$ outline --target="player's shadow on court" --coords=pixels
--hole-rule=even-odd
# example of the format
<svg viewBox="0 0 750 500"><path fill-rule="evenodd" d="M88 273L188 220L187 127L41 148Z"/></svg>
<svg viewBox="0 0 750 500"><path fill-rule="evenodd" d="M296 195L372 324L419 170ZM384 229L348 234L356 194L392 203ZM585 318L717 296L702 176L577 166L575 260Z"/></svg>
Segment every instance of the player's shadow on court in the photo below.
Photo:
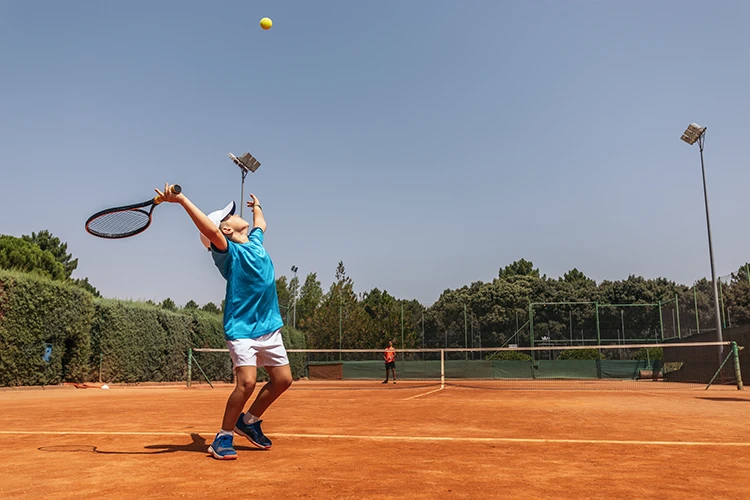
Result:
<svg viewBox="0 0 750 500"><path fill-rule="evenodd" d="M741 402L750 403L750 399L739 398L735 397L697 397L696 399L708 400L710 401L737 402Z"/></svg>
<svg viewBox="0 0 750 500"><path fill-rule="evenodd" d="M185 445L180 445L164 444L144 446L145 449L154 449L160 451L148 452L143 452L153 454L164 453L187 452L193 452L208 453L208 449L209 445L203 437L198 434L191 433L192 442ZM236 443L237 439L235 439L234 449L238 451L264 451L255 447L237 445Z"/></svg>
<svg viewBox="0 0 750 500"><path fill-rule="evenodd" d="M101 454L126 455L150 455L183 452L192 452L208 454L208 444L205 438L195 433L191 433L191 442L183 445L175 444L160 444L144 446L145 450L156 450L154 451L116 451L102 450L95 446L87 445L58 445L39 447L38 450L48 452L85 452ZM258 448L246 446L239 446L235 444L235 449L239 451L264 451Z"/></svg>

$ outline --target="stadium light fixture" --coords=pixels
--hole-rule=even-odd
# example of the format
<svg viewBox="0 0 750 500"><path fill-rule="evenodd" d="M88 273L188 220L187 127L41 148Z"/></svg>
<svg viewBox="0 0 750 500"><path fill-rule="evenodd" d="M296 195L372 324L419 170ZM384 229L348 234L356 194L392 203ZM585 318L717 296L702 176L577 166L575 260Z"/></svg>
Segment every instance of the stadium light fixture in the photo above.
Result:
<svg viewBox="0 0 750 500"><path fill-rule="evenodd" d="M708 198L707 193L706 179L703 153L706 128L694 123L690 123L680 139L690 145L698 143L700 153L705 207L708 239L710 263L711 269L714 300L714 304L716 319L716 340L722 343L723 337L718 290L715 268L712 240ZM719 357L721 363L721 358L722 346L719 346Z"/></svg>
<svg viewBox="0 0 750 500"><path fill-rule="evenodd" d="M242 182L240 206L240 216L242 218L244 201L244 184L246 175L250 172L255 172L260 166L260 162L249 153L246 152L245 154L238 158L233 153L228 153L228 155L235 165L236 165L241 169L242 177Z"/></svg>

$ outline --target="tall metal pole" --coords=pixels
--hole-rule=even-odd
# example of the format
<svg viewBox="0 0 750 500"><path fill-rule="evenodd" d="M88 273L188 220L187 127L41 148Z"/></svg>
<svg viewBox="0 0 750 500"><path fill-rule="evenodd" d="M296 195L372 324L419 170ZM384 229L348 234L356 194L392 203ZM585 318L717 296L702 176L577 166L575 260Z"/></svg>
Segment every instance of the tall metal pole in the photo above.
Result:
<svg viewBox="0 0 750 500"><path fill-rule="evenodd" d="M405 347L404 332L404 307L402 302L401 307L401 329L402 345L402 349L406 348Z"/></svg>
<svg viewBox="0 0 750 500"><path fill-rule="evenodd" d="M230 153L228 155L234 164L240 168L242 177L241 195L240 204L240 217L242 217L244 200L244 186L245 178L248 172L254 172L261 166L260 162L249 153L246 153L239 158Z"/></svg>
<svg viewBox="0 0 750 500"><path fill-rule="evenodd" d="M422 348L426 347L425 346L425 342L424 327L424 311L422 311Z"/></svg>
<svg viewBox="0 0 750 500"><path fill-rule="evenodd" d="M704 148L705 129L698 140L701 160L702 175L704 192L704 198L706 214L708 241L714 298L716 331L716 338L718 342L723 342L723 337L721 319L721 313L716 275L712 242L712 238L707 191L703 152ZM719 357L721 361L722 346L719 346Z"/></svg>
<svg viewBox="0 0 750 500"><path fill-rule="evenodd" d="M245 176L246 178L248 172L246 171L247 170L241 169L242 181L241 188L240 209L240 216L242 219L244 200L244 190Z"/></svg>
<svg viewBox="0 0 750 500"><path fill-rule="evenodd" d="M298 268L296 266L292 266L292 269L294 274L295 286L294 291L293 314L293 326L296 330L296 307L297 293L299 286L299 284L297 278L297 272Z"/></svg>
<svg viewBox="0 0 750 500"><path fill-rule="evenodd" d="M465 340L465 349L468 349L468 338L467 317L467 313L466 304L464 304L464 320ZM466 360L468 360L468 351L465 352Z"/></svg>

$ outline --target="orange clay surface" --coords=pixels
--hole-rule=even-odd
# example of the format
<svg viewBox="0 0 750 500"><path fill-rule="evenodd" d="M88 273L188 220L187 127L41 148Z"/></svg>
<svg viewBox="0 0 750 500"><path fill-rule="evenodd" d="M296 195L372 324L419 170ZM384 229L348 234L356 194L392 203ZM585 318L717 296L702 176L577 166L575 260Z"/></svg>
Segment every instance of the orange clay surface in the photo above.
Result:
<svg viewBox="0 0 750 500"><path fill-rule="evenodd" d="M487 390L468 388L365 382L336 384L298 381L264 415L263 429L275 444L270 451L255 450L244 438L235 437L239 460L218 462L205 454L218 428L230 387L112 386L110 390L72 388L0 389L0 499L140 499L144 498L279 499L380 499L393 498L426 499L502 498L517 499L626 499L750 499L750 392L724 387L664 391L654 390Z"/></svg>

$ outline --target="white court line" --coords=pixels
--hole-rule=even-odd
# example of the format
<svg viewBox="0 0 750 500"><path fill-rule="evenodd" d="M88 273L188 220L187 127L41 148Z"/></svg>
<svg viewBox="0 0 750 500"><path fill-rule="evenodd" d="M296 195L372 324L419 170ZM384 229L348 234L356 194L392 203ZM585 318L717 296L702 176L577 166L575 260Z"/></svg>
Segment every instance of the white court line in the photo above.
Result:
<svg viewBox="0 0 750 500"><path fill-rule="evenodd" d="M444 386L441 386L440 388L424 393L419 394L405 398L402 400L406 400L415 399L421 397L438 392L444 389Z"/></svg>
<svg viewBox="0 0 750 500"><path fill-rule="evenodd" d="M204 434L213 435L216 433L206 432L175 432L171 431L157 432L103 431L43 431L32 430L28 431L0 431L0 435L86 435L124 436L188 436L192 434Z"/></svg>
<svg viewBox="0 0 750 500"><path fill-rule="evenodd" d="M486 437L442 437L420 436L392 436L384 435L380 436L337 434L268 433L273 437L283 437L321 439L359 440L382 441L410 441L433 442L465 442L488 443L549 444L593 444L667 446L705 446L728 447L750 447L750 442L708 442L674 441L615 440L570 439L518 438ZM195 434L213 436L214 432L209 431L177 432L166 431L162 432L74 431L31 431L0 431L0 435L92 435L115 436L188 436Z"/></svg>

